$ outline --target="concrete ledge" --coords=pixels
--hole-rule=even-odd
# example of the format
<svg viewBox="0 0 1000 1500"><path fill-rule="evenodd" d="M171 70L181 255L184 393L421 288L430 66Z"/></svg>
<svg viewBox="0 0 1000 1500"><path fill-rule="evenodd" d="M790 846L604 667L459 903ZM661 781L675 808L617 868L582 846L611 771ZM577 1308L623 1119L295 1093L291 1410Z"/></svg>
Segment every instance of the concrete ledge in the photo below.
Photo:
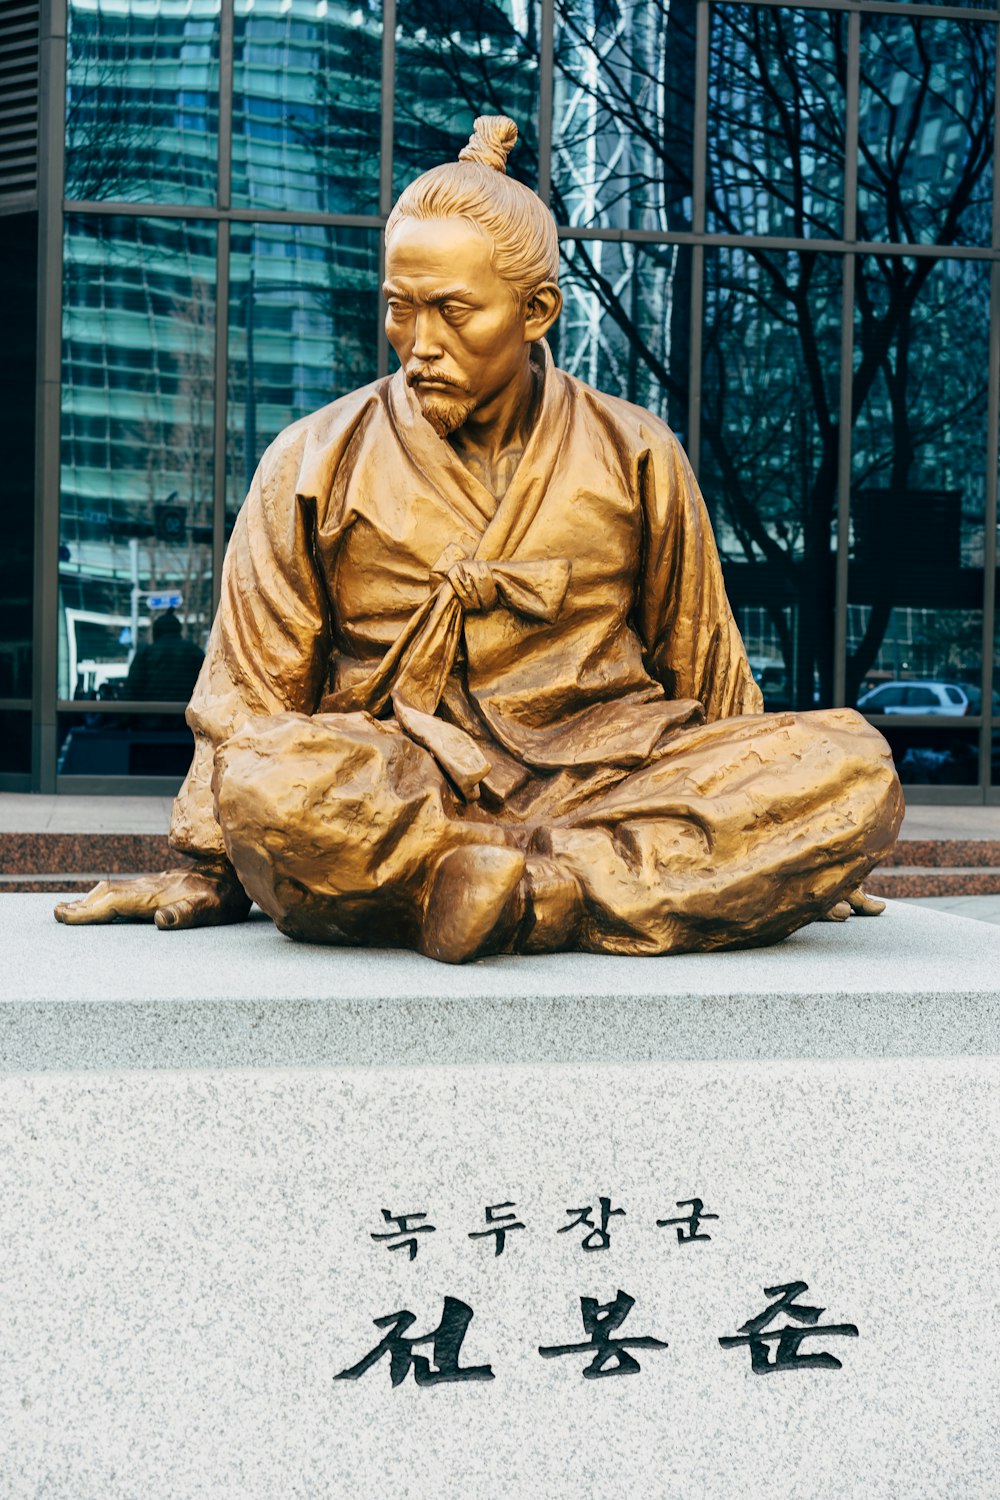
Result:
<svg viewBox="0 0 1000 1500"><path fill-rule="evenodd" d="M462 968L440 966L411 953L311 947L290 943L260 914L243 926L173 934L140 924L68 929L53 921L51 895L10 895L0 904L0 950L4 954L0 1026L0 1070L7 1073L47 1070L541 1063L615 1063L689 1060L991 1055L1000 1054L1000 931L973 921L893 904L881 918L810 926L775 948L727 954L631 959L578 955L493 959Z"/></svg>

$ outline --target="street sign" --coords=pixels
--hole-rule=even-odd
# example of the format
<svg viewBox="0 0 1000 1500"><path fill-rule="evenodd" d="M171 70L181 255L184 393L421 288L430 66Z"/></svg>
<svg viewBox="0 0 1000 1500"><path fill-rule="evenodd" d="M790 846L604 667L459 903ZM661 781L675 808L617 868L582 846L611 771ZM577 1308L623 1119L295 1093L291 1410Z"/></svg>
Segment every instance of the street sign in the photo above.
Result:
<svg viewBox="0 0 1000 1500"><path fill-rule="evenodd" d="M144 593L147 608L153 610L177 609L183 604L183 595L178 592L166 592L164 593Z"/></svg>

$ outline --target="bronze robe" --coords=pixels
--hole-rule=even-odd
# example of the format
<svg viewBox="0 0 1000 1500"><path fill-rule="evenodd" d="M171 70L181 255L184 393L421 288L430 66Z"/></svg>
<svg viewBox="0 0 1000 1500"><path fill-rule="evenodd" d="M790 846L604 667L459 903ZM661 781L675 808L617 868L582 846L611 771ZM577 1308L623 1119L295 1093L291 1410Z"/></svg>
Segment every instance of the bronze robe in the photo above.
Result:
<svg viewBox="0 0 1000 1500"><path fill-rule="evenodd" d="M597 392L555 368L544 344L538 351L544 375L539 412L512 483L499 504L432 430L400 373L353 393L282 432L261 462L227 551L219 612L187 718L197 738L194 762L174 808L170 840L179 851L230 857L245 888L287 932L324 941L414 940L434 863L462 843L501 843L569 871L581 890L571 945L599 951L644 953L772 941L819 914L859 880L893 842L902 806L885 741L852 711L765 716L726 597L709 520L690 466L670 429L646 411Z"/></svg>

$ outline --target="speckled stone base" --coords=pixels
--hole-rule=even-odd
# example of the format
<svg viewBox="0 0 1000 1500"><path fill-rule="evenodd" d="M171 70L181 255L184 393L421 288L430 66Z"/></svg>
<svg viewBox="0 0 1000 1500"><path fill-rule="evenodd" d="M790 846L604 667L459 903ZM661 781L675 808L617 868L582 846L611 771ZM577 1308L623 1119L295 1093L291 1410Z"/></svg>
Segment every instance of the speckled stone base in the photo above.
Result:
<svg viewBox="0 0 1000 1500"><path fill-rule="evenodd" d="M11 895L0 907L5 983L0 995L0 1488L5 1500L302 1500L306 1497L482 1497L851 1500L995 1500L1000 1218L994 1166L1000 1149L1000 930L897 905L880 919L808 928L774 950L665 959L521 958L446 969L411 954L307 948L286 942L265 920L216 931L165 934L146 927L62 928L50 920L48 897ZM392 1387L389 1353L359 1372L381 1339L394 1336L399 1386ZM762 1332L755 1373L744 1326Z"/></svg>
<svg viewBox="0 0 1000 1500"><path fill-rule="evenodd" d="M1000 841L989 839L948 839L900 838L882 866L933 867L1000 867Z"/></svg>
<svg viewBox="0 0 1000 1500"><path fill-rule="evenodd" d="M60 871L69 874L86 873L96 870L106 873L136 873L142 870L157 870L179 858L170 851L166 836L144 833L8 833L0 833L0 873L31 875Z"/></svg>

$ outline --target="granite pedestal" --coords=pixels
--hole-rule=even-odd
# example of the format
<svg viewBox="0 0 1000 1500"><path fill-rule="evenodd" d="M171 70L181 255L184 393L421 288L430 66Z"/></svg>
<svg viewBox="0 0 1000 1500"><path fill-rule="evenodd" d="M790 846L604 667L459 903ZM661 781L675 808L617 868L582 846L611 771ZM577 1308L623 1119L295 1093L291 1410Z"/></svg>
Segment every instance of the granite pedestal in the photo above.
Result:
<svg viewBox="0 0 1000 1500"><path fill-rule="evenodd" d="M48 897L8 896L0 905L0 1494L22 1500L270 1500L274 1497L755 1497L995 1498L1000 1467L997 1287L1000 1283L1000 930L896 905L882 919L811 927L771 951L664 959L510 958L449 970L412 955L296 947L263 920L210 932L57 927Z"/></svg>

